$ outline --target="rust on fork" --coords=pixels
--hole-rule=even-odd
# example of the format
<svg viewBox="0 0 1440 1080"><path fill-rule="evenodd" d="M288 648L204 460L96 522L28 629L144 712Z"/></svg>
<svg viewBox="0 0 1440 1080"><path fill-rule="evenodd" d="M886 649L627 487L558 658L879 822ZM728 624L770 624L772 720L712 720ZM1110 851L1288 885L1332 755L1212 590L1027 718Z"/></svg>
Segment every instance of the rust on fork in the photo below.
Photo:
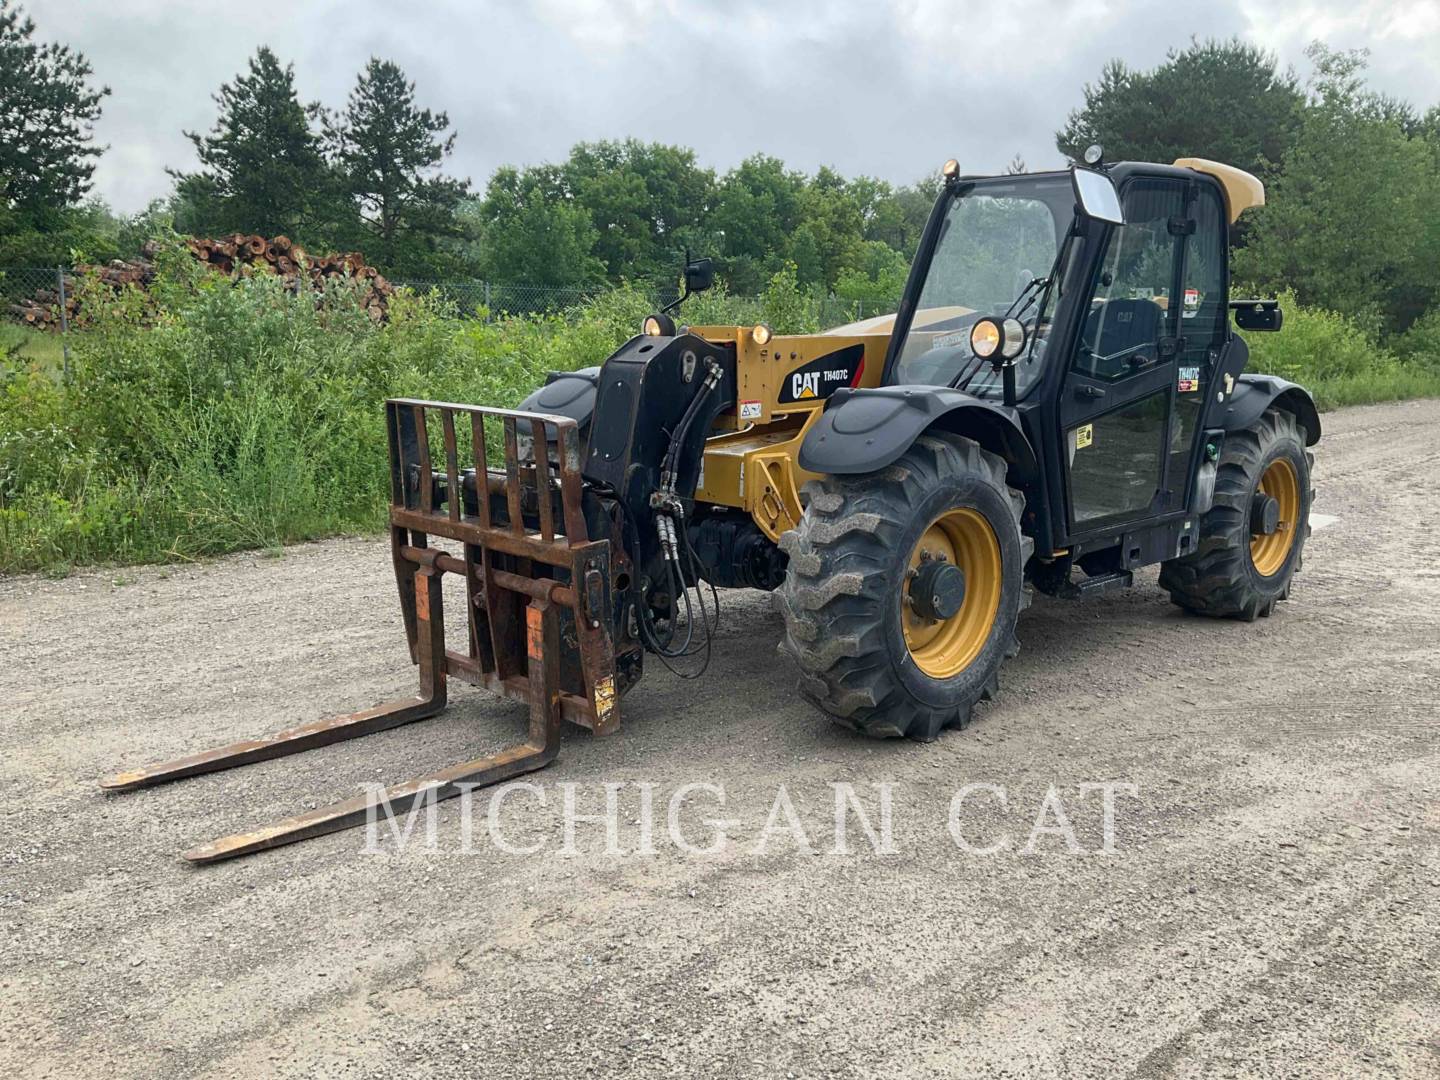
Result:
<svg viewBox="0 0 1440 1080"><path fill-rule="evenodd" d="M614 652L604 605L610 603L612 537L592 540L582 506L577 424L567 417L400 398L386 403L390 459L391 548L407 641L420 679L416 695L343 716L329 718L104 778L102 789L121 792L284 756L428 718L444 710L450 676L529 704L528 738L514 747L391 787L383 795L394 814L424 799L441 799L542 768L559 754L562 719L604 734L615 729ZM361 796L192 848L184 857L195 864L219 861L363 824L378 800ZM464 581L468 630L465 652L446 649L442 578L449 573ZM487 418L500 420L505 471L496 475L487 468ZM560 670L562 622L578 643L579 671ZM471 468L463 469L457 431L469 432ZM521 462L520 427L529 432L530 462ZM431 545L432 537L460 544L460 556ZM438 415L441 442L432 456L431 433ZM432 457L445 463L442 471L432 470Z"/></svg>

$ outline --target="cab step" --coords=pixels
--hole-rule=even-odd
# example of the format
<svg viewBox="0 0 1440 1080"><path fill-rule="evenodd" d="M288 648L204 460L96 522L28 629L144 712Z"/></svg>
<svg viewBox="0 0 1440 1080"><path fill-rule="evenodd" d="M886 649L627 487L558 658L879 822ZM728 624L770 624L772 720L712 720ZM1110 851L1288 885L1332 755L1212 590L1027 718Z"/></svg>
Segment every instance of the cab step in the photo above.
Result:
<svg viewBox="0 0 1440 1080"><path fill-rule="evenodd" d="M1064 599L1076 600L1133 586L1133 572L1128 570L1119 570L1083 578L1079 581L1066 582L1054 595Z"/></svg>

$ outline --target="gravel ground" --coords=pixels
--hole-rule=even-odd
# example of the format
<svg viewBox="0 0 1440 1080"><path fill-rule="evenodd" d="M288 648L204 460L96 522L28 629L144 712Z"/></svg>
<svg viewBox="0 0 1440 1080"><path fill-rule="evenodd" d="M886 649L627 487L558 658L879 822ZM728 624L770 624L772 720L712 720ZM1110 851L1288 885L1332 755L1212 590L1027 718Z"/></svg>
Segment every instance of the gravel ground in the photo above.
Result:
<svg viewBox="0 0 1440 1080"><path fill-rule="evenodd" d="M1127 592L1071 604L1040 598L1021 620L1022 654L1003 671L1001 698L934 745L865 742L829 724L790 694L792 676L775 652L780 621L760 594L729 594L715 662L703 680L685 683L655 665L623 705L622 732L606 740L571 731L558 764L535 778L548 798L512 795L501 818L510 845L543 844L538 854L509 854L488 843L484 799L475 801L475 852L462 852L460 804L440 806L436 850L386 841L368 855L362 829L202 869L176 858L191 844L466 759L512 740L524 726L523 709L460 686L444 716L347 744L135 794L103 797L93 782L106 772L375 703L412 687L383 543L351 539L203 564L0 581L0 927L0 1072L28 1076L999 1076L1440 1076L1440 746L1435 717L1440 658L1440 573L1433 558L1440 401L1331 413L1317 459L1318 511L1339 519L1313 536L1291 601L1254 625L1191 618L1170 605L1148 572ZM853 827L850 854L834 853L832 783L845 781L875 821L878 783L893 783L893 854L881 854ZM668 838L664 808L685 783L723 784L726 807L700 792L681 809L689 841L706 843L710 816L730 819L730 841L716 854L688 854ZM563 854L562 782L575 782L578 809L593 814L619 782L619 855L606 854L603 825L580 823L573 854ZM639 854L639 782L655 783L655 854ZM973 783L997 785L965 798L955 822L967 845L1001 844L988 856L959 846L947 828L951 796ZM783 824L763 834L782 783L814 854ZM1082 783L1134 784L1114 795L1113 853L1104 852L1103 797Z"/></svg>

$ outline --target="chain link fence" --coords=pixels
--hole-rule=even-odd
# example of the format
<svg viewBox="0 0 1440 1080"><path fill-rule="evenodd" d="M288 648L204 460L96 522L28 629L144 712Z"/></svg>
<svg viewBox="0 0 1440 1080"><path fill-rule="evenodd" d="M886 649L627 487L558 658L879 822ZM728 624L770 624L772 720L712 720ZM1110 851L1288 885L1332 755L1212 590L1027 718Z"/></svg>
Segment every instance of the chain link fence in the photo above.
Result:
<svg viewBox="0 0 1440 1080"><path fill-rule="evenodd" d="M56 302L55 292L63 285L64 275L71 272L71 268L59 266L43 267L18 267L0 268L0 297L7 306L31 300L46 300L51 303Z"/></svg>
<svg viewBox="0 0 1440 1080"><path fill-rule="evenodd" d="M52 332L59 337L59 364L64 380L70 378L69 312L72 298L66 294L71 284L66 280L71 268L63 266L0 268L0 324L8 322L23 329ZM26 336L12 341L0 335L0 360L8 360L25 352Z"/></svg>

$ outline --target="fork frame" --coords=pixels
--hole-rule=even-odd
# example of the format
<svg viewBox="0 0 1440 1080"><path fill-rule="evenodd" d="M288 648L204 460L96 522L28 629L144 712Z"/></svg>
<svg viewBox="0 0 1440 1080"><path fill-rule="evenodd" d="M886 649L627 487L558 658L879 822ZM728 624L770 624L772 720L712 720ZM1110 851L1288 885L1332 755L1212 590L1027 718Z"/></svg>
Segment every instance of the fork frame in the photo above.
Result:
<svg viewBox="0 0 1440 1080"><path fill-rule="evenodd" d="M420 669L416 696L137 770L118 773L101 781L104 790L125 791L278 757L414 722L437 714L446 706L449 676L528 703L531 717L526 742L388 789L381 796L356 798L193 848L183 855L194 864L218 861L363 824L383 800L395 814L426 798L442 799L545 767L559 755L562 719L607 735L618 727L614 645L610 631L611 545L608 539L591 540L583 513L578 430L574 420L545 414L399 398L386 403L391 469L390 545L411 659ZM466 584L468 648L464 653L446 648L442 580L445 573L458 574ZM582 692L561 688L562 612L573 617ZM493 473L487 468L486 418L498 419L503 427L504 473ZM455 420L469 417L474 471L460 471ZM431 469L430 415L440 417L444 471ZM429 546L433 535L463 544L463 558ZM535 452L521 463L518 424L526 424ZM506 510L503 524L492 516L491 497L503 498ZM502 556L515 570L497 565ZM559 460L549 461L552 444Z"/></svg>

